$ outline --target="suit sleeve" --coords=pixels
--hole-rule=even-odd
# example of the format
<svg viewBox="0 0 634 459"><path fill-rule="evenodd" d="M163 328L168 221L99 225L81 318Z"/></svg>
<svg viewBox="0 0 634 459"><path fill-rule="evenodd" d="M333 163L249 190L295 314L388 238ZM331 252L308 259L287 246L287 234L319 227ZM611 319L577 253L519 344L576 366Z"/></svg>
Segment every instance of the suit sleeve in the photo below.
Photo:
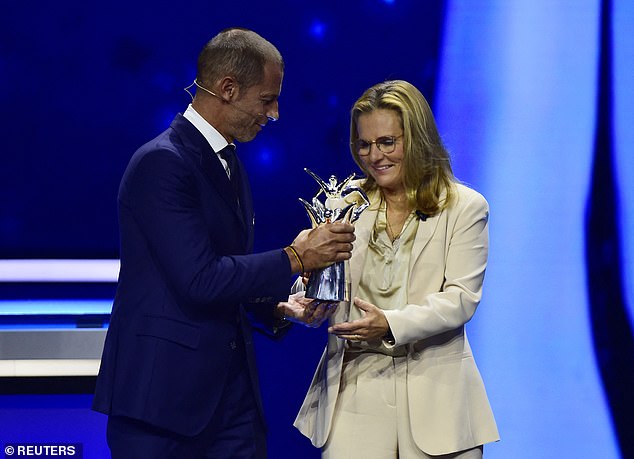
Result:
<svg viewBox="0 0 634 459"><path fill-rule="evenodd" d="M255 297L269 297L269 301L278 301L287 297L290 283L290 262L282 249L250 255L220 256L211 239L208 224L203 218L197 181L187 162L175 152L168 149L154 149L141 157L125 177L120 197L120 206L127 206L145 240L158 268L170 287L186 305L196 308L207 307L228 302L242 302ZM229 227L221 229L230 233L233 229ZM219 208L218 212L227 211Z"/></svg>
<svg viewBox="0 0 634 459"><path fill-rule="evenodd" d="M407 304L403 309L385 311L386 317L389 323L397 345L416 341L461 327L472 318L480 301L488 254L488 223L489 209L486 200L479 193L473 192L469 195L460 197L469 201L458 205L457 216L447 229L449 241L444 263L438 262L440 270L444 265L444 281L438 292L429 294L419 299L412 299L418 304Z"/></svg>

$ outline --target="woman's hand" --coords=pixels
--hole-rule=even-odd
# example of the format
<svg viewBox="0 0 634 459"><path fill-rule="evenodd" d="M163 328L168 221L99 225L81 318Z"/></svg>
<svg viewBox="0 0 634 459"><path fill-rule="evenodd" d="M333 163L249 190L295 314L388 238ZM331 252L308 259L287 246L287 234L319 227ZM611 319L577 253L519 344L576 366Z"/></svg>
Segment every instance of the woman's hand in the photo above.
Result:
<svg viewBox="0 0 634 459"><path fill-rule="evenodd" d="M389 329L389 324L382 310L374 305L355 296L354 301L354 305L361 310L363 317L354 321L335 324L328 329L329 333L333 334L340 338L355 341L370 341L381 340L387 333Z"/></svg>
<svg viewBox="0 0 634 459"><path fill-rule="evenodd" d="M279 303L277 307L279 313L283 315L286 319L296 323L300 323L308 327L317 328L335 312L338 302L327 302L305 298L305 292L302 291L297 293L290 295L288 301Z"/></svg>

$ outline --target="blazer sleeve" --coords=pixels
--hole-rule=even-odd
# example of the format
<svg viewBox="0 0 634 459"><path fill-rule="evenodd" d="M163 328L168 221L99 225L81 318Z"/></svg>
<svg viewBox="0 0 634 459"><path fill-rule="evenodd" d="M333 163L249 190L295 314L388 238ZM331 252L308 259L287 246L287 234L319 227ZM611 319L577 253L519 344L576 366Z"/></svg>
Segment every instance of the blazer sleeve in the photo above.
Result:
<svg viewBox="0 0 634 459"><path fill-rule="evenodd" d="M170 287L187 307L204 308L228 302L242 302L255 297L269 297L269 301L274 302L286 298L288 294L291 272L289 259L282 249L255 254L224 256L217 254L217 248L222 242L212 240L209 229L209 223L203 218L200 199L200 180L195 174L191 166L178 152L165 148L154 148L139 157L135 165L124 178L120 194L120 208L127 208L147 244L157 266ZM230 238L234 228L222 228ZM213 212L229 212L227 208L220 207Z"/></svg>
<svg viewBox="0 0 634 459"><path fill-rule="evenodd" d="M483 196L472 190L467 194L461 194L455 209L447 211L454 214L446 219L446 228L438 228L437 233L446 230L446 236L444 261L439 253L430 254L441 258L437 263L439 284L430 293L409 295L409 303L401 310L388 310L384 311L397 345L413 342L461 327L472 318L480 301L488 254L488 227L489 207ZM416 272L410 272L410 283L423 282ZM423 252L422 257L429 255Z"/></svg>

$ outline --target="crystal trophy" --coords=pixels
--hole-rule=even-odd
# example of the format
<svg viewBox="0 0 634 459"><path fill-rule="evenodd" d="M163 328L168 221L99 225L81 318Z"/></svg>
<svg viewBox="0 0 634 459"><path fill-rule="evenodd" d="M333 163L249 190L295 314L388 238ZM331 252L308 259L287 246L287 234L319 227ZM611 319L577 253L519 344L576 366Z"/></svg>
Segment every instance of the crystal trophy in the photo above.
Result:
<svg viewBox="0 0 634 459"><path fill-rule="evenodd" d="M327 183L307 168L303 169L319 184L320 189L310 203L303 199L299 199L304 206L310 219L313 228L325 223L342 222L354 223L369 205L369 200L362 188L349 184L355 177L354 172L340 183L335 175L331 175ZM311 272L306 288L306 297L330 302L343 301L350 301L350 284L348 264L348 259ZM323 204L318 198L323 193L326 198ZM356 199L351 194L357 193Z"/></svg>

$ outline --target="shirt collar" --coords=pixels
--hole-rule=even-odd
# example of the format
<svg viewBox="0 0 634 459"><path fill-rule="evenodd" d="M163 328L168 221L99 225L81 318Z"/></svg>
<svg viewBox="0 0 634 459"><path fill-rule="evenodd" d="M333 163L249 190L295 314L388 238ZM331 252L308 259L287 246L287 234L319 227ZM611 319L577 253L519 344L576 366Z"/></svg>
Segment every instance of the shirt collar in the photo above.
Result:
<svg viewBox="0 0 634 459"><path fill-rule="evenodd" d="M228 143L224 137L208 122L189 104L183 116L193 124L196 129L200 131L214 151L217 153L228 145Z"/></svg>

